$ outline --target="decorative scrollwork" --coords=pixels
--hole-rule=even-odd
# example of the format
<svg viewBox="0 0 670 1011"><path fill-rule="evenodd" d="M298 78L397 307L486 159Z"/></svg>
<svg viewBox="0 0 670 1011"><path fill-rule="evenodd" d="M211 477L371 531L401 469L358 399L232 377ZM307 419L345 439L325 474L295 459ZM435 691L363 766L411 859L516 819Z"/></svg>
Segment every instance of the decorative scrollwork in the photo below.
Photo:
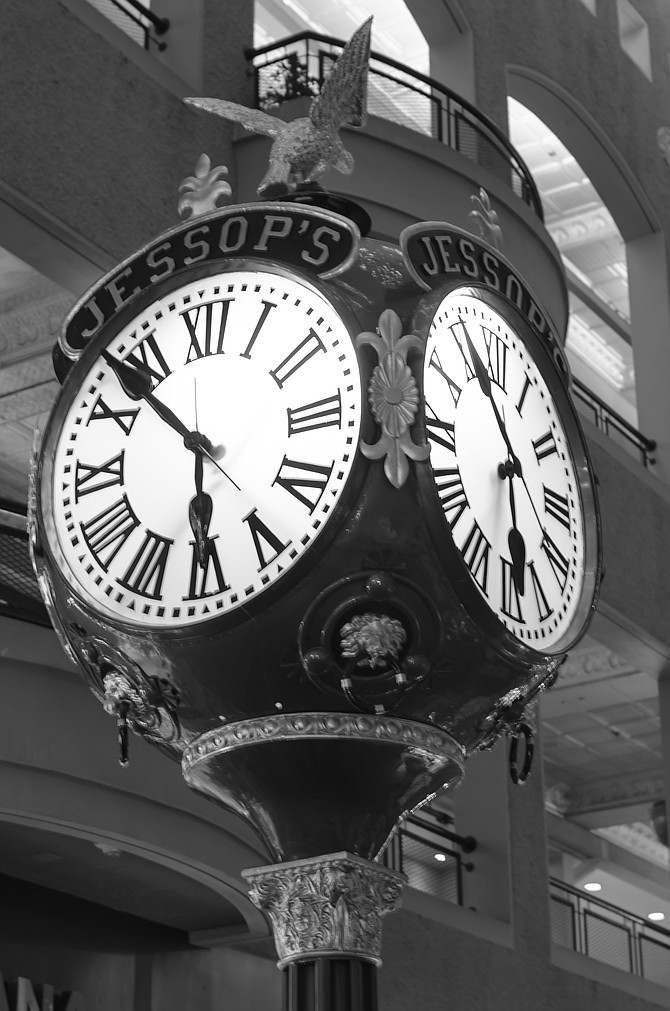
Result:
<svg viewBox="0 0 670 1011"><path fill-rule="evenodd" d="M383 433L376 444L361 443L361 452L369 459L384 458L384 471L391 484L398 489L403 485L409 474L408 458L417 461L428 459L430 446L418 446L412 441L409 430L415 419L419 404L419 394L417 384L407 363L407 356L410 350L424 347L421 338L414 334L402 335L402 321L393 309L385 309L379 317L378 333L362 332L356 337L356 346L371 345L377 352L379 363L374 370L369 385L369 400L373 415Z"/></svg>
<svg viewBox="0 0 670 1011"><path fill-rule="evenodd" d="M165 678L151 677L119 649L101 638L87 635L83 630L72 629L71 640L75 648L78 662L85 668L90 677L92 690L108 714L116 716L119 748L119 761L122 766L128 765L128 730L133 731L155 743L176 745L181 739L181 730L178 712L180 701L179 691Z"/></svg>
<svg viewBox="0 0 670 1011"><path fill-rule="evenodd" d="M400 744L408 747L428 761L431 767L436 769L453 761L461 766L464 756L463 748L445 731L437 727L393 717L331 712L308 712L292 714L279 714L251 719L225 725L204 733L185 749L181 760L187 782L190 769L198 763L240 748L269 742L320 739L338 740L344 738L394 745Z"/></svg>
<svg viewBox="0 0 670 1011"><path fill-rule="evenodd" d="M380 965L382 917L400 907L404 876L377 864L346 853L339 853L314 858L242 871L243 877L249 882L251 901L270 917L281 968L294 961L312 957L351 956Z"/></svg>

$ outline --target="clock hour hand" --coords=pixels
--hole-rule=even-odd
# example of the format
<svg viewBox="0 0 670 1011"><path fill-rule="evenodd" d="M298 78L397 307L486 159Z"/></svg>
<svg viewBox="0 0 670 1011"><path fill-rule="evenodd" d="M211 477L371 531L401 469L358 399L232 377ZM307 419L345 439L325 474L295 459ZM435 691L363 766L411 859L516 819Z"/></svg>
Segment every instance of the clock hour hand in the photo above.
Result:
<svg viewBox="0 0 670 1011"><path fill-rule="evenodd" d="M525 589L525 570L526 548L523 536L518 528L517 523L514 483L514 477L519 475L515 461L509 459L504 463L499 465L498 472L501 479L507 478L509 483L509 495L512 526L508 534L508 544L512 566L512 576L518 593L523 597Z"/></svg>
<svg viewBox="0 0 670 1011"><path fill-rule="evenodd" d="M207 562L207 544L213 506L212 498L209 494L203 491L203 459L201 453L195 452L195 480L196 492L194 497L190 501L188 510L189 520L195 539L196 558L200 567L205 570Z"/></svg>

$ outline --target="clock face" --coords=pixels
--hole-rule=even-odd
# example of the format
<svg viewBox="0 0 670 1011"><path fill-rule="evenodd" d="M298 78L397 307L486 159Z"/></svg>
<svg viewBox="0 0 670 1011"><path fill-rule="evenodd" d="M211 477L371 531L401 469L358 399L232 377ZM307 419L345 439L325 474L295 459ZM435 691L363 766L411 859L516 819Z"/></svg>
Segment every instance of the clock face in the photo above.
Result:
<svg viewBox="0 0 670 1011"><path fill-rule="evenodd" d="M337 311L315 287L269 268L233 270L187 282L161 295L113 334L91 345L65 385L56 423L52 418L43 453L43 508L49 541L68 581L97 608L126 622L165 628L189 625L237 610L282 578L321 535L341 496L354 463L361 421L361 381L350 333Z"/></svg>
<svg viewBox="0 0 670 1011"><path fill-rule="evenodd" d="M458 289L445 297L432 318L424 365L427 434L431 448L430 463L445 526L460 557L464 583L514 637L541 652L551 653L567 646L583 628L594 593L592 577L587 576L587 540L594 541L595 506L591 497L588 466L576 433L578 428L559 373L535 336L523 323L513 328L506 317L474 289ZM589 499L594 516L585 515L585 497Z"/></svg>

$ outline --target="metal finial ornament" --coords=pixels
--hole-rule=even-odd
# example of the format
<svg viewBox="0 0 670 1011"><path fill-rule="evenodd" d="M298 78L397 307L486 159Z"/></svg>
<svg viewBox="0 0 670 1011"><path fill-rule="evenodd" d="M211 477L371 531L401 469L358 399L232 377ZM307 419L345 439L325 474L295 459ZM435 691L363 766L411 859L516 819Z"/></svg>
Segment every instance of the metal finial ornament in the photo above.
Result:
<svg viewBox="0 0 670 1011"><path fill-rule="evenodd" d="M232 189L229 183L222 178L229 173L227 167L221 165L211 169L211 161L208 155L203 152L196 163L195 174L184 179L178 188L179 197L177 208L179 216L184 219L198 217L216 210L225 201L220 198L226 198L232 196Z"/></svg>
<svg viewBox="0 0 670 1011"><path fill-rule="evenodd" d="M492 208L489 197L485 189L479 188L479 195L472 195L470 199L474 209L469 212L468 217L476 224L480 237L496 248L501 251L503 246L502 229L499 223L498 215Z"/></svg>
<svg viewBox="0 0 670 1011"><path fill-rule="evenodd" d="M373 346L380 360L372 375L369 386L369 399L373 415L383 431L380 439L373 446L361 441L361 453L370 460L385 457L384 471L391 484L398 489L403 485L409 474L408 458L417 461L427 460L430 452L429 445L419 446L412 441L409 430L415 419L419 404L419 395L416 382L407 363L407 355L411 349L422 349L422 340L414 334L402 335L402 321L394 310L386 308L379 318L379 334L364 331L355 338L357 347L366 344Z"/></svg>
<svg viewBox="0 0 670 1011"><path fill-rule="evenodd" d="M256 190L260 196L271 197L295 191L298 186L314 182L331 167L347 175L353 171L354 159L344 147L338 132L342 126L363 127L367 117L367 86L372 16L359 28L344 47L319 95L312 100L308 115L287 123L275 116L228 101L208 98L184 98L185 103L241 124L246 129L275 138L270 153L268 171Z"/></svg>

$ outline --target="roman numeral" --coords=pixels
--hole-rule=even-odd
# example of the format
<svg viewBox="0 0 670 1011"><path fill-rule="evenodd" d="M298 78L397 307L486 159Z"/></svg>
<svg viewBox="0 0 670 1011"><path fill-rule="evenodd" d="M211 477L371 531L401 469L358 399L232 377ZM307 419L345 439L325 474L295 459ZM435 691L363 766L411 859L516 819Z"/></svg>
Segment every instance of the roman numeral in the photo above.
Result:
<svg viewBox="0 0 670 1011"><path fill-rule="evenodd" d="M460 351L464 361L466 379L466 383L477 376L473 366L471 359L464 349L462 343L462 337L458 336L457 329L460 326L465 332L465 325L461 319L459 322L450 325L449 329ZM448 377L445 376L449 382Z"/></svg>
<svg viewBox="0 0 670 1011"><path fill-rule="evenodd" d="M250 358L253 347L272 309L276 308L276 304L263 300L263 309L245 351L241 353L241 357Z"/></svg>
<svg viewBox="0 0 670 1011"><path fill-rule="evenodd" d="M242 520L247 524L253 540L259 563L259 571L268 565L287 547L290 542L283 543L258 516L256 507ZM272 550L272 554L268 556L266 552L268 547Z"/></svg>
<svg viewBox="0 0 670 1011"><path fill-rule="evenodd" d="M549 429L544 435L532 442L538 462L540 462L547 457L557 452L557 448L553 433Z"/></svg>
<svg viewBox="0 0 670 1011"><path fill-rule="evenodd" d="M299 344L291 352L276 368L269 373L281 389L289 378L318 352L327 350L321 340L311 327L306 338Z"/></svg>
<svg viewBox="0 0 670 1011"><path fill-rule="evenodd" d="M523 623L521 600L514 575L513 565L506 559L501 556L501 582L502 596L501 611L514 621Z"/></svg>
<svg viewBox="0 0 670 1011"><path fill-rule="evenodd" d="M229 308L232 298L217 300L200 305L196 308L187 309L180 313L187 328L190 339L190 343L187 354L186 363L213 354L222 354ZM212 341L216 323L216 334L215 345Z"/></svg>
<svg viewBox="0 0 670 1011"><path fill-rule="evenodd" d="M569 568L569 560L562 553L548 533L545 530L541 546L547 557L561 589L562 594L565 589Z"/></svg>
<svg viewBox="0 0 670 1011"><path fill-rule="evenodd" d="M501 337L490 330L482 326L483 334L487 352L487 370L492 381L498 385L501 389L506 390L506 360L508 347Z"/></svg>
<svg viewBox="0 0 670 1011"><path fill-rule="evenodd" d="M86 426L93 420L112 420L121 428L125 435L129 435L135 420L139 412L139 408L131 409L122 409L118 411L112 410L106 403L101 396L98 396Z"/></svg>
<svg viewBox="0 0 670 1011"><path fill-rule="evenodd" d="M188 595L182 599L187 600L196 600L219 594L230 588L225 579L218 553L217 536L211 538L207 538L205 542L204 565L199 564L195 540L190 542L192 553Z"/></svg>
<svg viewBox="0 0 670 1011"><path fill-rule="evenodd" d="M543 484L545 513L558 521L566 530L570 530L570 513L567 496L564 496Z"/></svg>
<svg viewBox="0 0 670 1011"><path fill-rule="evenodd" d="M446 469L435 469L434 477L443 510L452 530L468 506L467 498L458 468L448 468Z"/></svg>
<svg viewBox="0 0 670 1011"><path fill-rule="evenodd" d="M288 422L288 437L299 433L332 426L341 427L341 398L339 389L336 395L295 408L287 408Z"/></svg>
<svg viewBox="0 0 670 1011"><path fill-rule="evenodd" d="M455 405L456 407L461 394L461 389L451 378L442 367L436 350L434 348L429 361L429 367L433 367L443 377L447 383Z"/></svg>
<svg viewBox="0 0 670 1011"><path fill-rule="evenodd" d="M165 359L153 333L148 335L137 345L133 352L126 357L126 362L148 375L152 378L154 387L161 383L172 372Z"/></svg>
<svg viewBox="0 0 670 1011"><path fill-rule="evenodd" d="M123 484L124 450L99 466L86 464L77 460L75 475L75 502L85 495L111 486Z"/></svg>
<svg viewBox="0 0 670 1011"><path fill-rule="evenodd" d="M484 594L488 595L487 590L489 563L489 557L491 546L476 521L475 521L461 549L463 559L473 578Z"/></svg>
<svg viewBox="0 0 670 1011"><path fill-rule="evenodd" d="M161 589L167 564L170 549L173 543L172 539L165 538L147 529L144 535L144 540L135 555L123 577L118 579L119 583L135 593L153 599L161 600Z"/></svg>
<svg viewBox="0 0 670 1011"><path fill-rule="evenodd" d="M113 503L98 514L86 522L81 524L82 534L91 553L96 559L101 568L106 571L118 552L127 541L139 523L125 494L121 498Z"/></svg>
<svg viewBox="0 0 670 1011"><path fill-rule="evenodd" d="M427 437L433 442L441 445L451 452L455 454L455 428L454 423L443 421L436 417L430 417L427 415L425 420ZM428 404L425 405L427 409L434 413Z"/></svg>
<svg viewBox="0 0 670 1011"><path fill-rule="evenodd" d="M553 609L548 602L547 597L537 574L534 562L529 562L528 566L540 621L544 621L553 613Z"/></svg>
<svg viewBox="0 0 670 1011"><path fill-rule="evenodd" d="M290 460L285 456L273 484L277 484L286 490L309 509L310 513L314 511L326 486L333 468L333 463L328 467L314 464ZM299 489L310 489L310 495L306 494ZM297 471L299 474L290 474L291 470Z"/></svg>
<svg viewBox="0 0 670 1011"><path fill-rule="evenodd" d="M526 375L520 397L517 403L516 408L520 416L522 415L523 408L526 397L531 384L530 382L530 378Z"/></svg>

